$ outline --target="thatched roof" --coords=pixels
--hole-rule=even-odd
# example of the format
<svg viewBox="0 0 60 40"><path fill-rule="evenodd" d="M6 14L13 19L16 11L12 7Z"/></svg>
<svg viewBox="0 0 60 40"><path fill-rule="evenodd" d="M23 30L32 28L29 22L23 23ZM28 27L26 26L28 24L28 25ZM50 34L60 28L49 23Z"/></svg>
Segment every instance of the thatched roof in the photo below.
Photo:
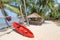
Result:
<svg viewBox="0 0 60 40"><path fill-rule="evenodd" d="M41 16L36 13L34 13L28 16L26 17L29 18L41 18Z"/></svg>

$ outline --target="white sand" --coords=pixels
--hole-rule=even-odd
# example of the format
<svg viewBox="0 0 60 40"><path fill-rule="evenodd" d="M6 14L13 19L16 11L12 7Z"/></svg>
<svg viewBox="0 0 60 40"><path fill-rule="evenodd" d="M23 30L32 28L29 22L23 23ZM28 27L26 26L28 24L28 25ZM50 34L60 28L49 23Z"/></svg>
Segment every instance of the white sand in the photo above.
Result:
<svg viewBox="0 0 60 40"><path fill-rule="evenodd" d="M0 36L0 40L60 40L60 27L58 26L54 23L50 21L45 21L47 22L41 25L42 26L32 25L26 27L28 28L33 32L35 37L33 38L29 38L21 35L14 31L11 32L11 33ZM0 31L0 33L1 33L1 32Z"/></svg>

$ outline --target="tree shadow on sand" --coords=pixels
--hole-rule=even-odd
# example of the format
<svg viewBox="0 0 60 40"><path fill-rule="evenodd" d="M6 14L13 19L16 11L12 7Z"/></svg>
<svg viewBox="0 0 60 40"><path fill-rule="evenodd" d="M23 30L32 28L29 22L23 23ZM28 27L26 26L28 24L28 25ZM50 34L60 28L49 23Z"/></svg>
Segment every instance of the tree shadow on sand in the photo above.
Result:
<svg viewBox="0 0 60 40"><path fill-rule="evenodd" d="M8 30L8 28L2 28L1 27L0 32L4 32Z"/></svg>
<svg viewBox="0 0 60 40"><path fill-rule="evenodd" d="M26 37L24 35L18 32L14 29L12 30L14 31L20 35Z"/></svg>
<svg viewBox="0 0 60 40"><path fill-rule="evenodd" d="M7 32L3 34L0 35L1 36L3 36L7 34L9 34L13 31L8 31L10 32Z"/></svg>
<svg viewBox="0 0 60 40"><path fill-rule="evenodd" d="M7 34L9 34L14 30L8 31L10 29L6 28L2 28L4 29L0 29L0 33L1 32L4 34L0 34L0 36L3 36ZM7 31L9 32L6 32Z"/></svg>
<svg viewBox="0 0 60 40"><path fill-rule="evenodd" d="M14 31L19 34L21 33L17 32L14 28L13 31Z"/></svg>

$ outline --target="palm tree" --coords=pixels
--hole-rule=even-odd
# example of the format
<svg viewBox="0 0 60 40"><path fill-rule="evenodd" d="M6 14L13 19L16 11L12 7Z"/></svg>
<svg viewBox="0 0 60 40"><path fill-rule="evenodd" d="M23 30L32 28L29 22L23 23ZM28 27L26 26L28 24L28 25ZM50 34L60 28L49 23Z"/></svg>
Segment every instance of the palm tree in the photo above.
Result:
<svg viewBox="0 0 60 40"><path fill-rule="evenodd" d="M3 16L6 17L6 14L4 10L3 4L4 3L0 0L0 4L2 4L0 6ZM5 17L5 21L8 26L10 25L8 23Z"/></svg>
<svg viewBox="0 0 60 40"><path fill-rule="evenodd" d="M24 24L24 16L22 10L22 4L20 4L19 7L21 13L18 15L21 16L22 23ZM18 4L19 4L19 3L18 2ZM20 19L20 18L19 17L19 19Z"/></svg>
<svg viewBox="0 0 60 40"><path fill-rule="evenodd" d="M16 8L6 3L12 2L10 1L14 1L12 0L0 0L0 8L4 17L8 16L7 15L4 9L6 7L13 11L14 12L20 14L20 13L19 9ZM9 28L9 25L5 17L5 21Z"/></svg>
<svg viewBox="0 0 60 40"><path fill-rule="evenodd" d="M22 20L22 22L24 24L24 16L22 11L22 3L21 0L15 0L14 2L15 2L15 4L17 3L18 4L18 8L14 8L18 10L18 12L17 11L15 13L17 13L18 16L18 18ZM13 5L14 7L17 7ZM21 18L19 16L21 16ZM19 9L19 10L18 9Z"/></svg>
<svg viewBox="0 0 60 40"><path fill-rule="evenodd" d="M23 0L25 9L25 11L27 23L29 26L29 22L27 16L26 5L26 4L25 0Z"/></svg>
<svg viewBox="0 0 60 40"><path fill-rule="evenodd" d="M29 25L29 22L27 17L27 12L26 12L26 3L25 3L25 0L20 0L21 1L17 0L16 2L18 2L19 5L20 11L21 12L21 15L23 20L24 19L24 15L23 14L25 11L27 23ZM21 6L23 6L21 7ZM23 23L25 23L23 22ZM23 8L22 7L23 7ZM24 9L25 9L25 10ZM24 10L24 11L23 10ZM22 12L23 11L23 12Z"/></svg>

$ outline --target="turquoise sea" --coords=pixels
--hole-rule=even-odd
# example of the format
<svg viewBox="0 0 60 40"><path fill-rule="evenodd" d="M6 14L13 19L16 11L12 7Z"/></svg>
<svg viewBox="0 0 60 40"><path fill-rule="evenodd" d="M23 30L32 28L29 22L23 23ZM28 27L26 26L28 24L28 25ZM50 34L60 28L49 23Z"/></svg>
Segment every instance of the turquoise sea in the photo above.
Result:
<svg viewBox="0 0 60 40"><path fill-rule="evenodd" d="M8 27L7 26L5 22L4 18L0 18L0 29L4 27ZM6 21L10 24L8 25L12 25L12 23L16 21L17 22L19 22L20 18L19 20L18 17L12 17L12 20L10 21Z"/></svg>

